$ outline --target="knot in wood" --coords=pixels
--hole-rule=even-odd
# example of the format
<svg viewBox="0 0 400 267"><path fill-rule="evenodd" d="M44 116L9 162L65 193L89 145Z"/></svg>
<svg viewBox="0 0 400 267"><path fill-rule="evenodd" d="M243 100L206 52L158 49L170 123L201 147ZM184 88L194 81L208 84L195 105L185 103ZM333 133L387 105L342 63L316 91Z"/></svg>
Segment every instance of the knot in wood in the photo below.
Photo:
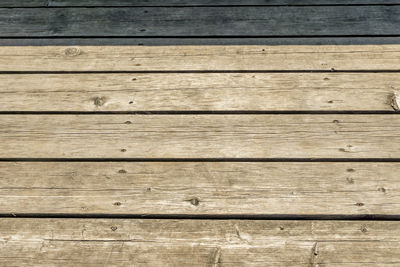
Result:
<svg viewBox="0 0 400 267"><path fill-rule="evenodd" d="M400 97L397 93L393 93L392 97L391 98L391 103L390 103L392 108L396 111L400 111Z"/></svg>
<svg viewBox="0 0 400 267"><path fill-rule="evenodd" d="M189 201L192 205L197 206L198 206L200 202L198 198L192 198L194 199L190 199Z"/></svg>
<svg viewBox="0 0 400 267"><path fill-rule="evenodd" d="M65 52L64 52L66 56L72 57L77 56L81 54L81 50L79 48L73 47L72 47L65 49Z"/></svg>
<svg viewBox="0 0 400 267"><path fill-rule="evenodd" d="M104 97L95 97L94 99L93 97L93 102L95 106L100 107L98 106L103 106L105 104L106 100L106 98Z"/></svg>

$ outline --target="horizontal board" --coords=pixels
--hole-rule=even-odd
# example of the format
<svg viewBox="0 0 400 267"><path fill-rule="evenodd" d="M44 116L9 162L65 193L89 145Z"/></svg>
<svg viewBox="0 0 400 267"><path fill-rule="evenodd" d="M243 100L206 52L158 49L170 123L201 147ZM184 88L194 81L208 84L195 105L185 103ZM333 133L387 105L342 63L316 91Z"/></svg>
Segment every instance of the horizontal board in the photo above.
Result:
<svg viewBox="0 0 400 267"><path fill-rule="evenodd" d="M399 163L353 162L349 163L327 162L166 162L0 162L0 214L83 214L87 215L102 214L148 215L217 215L240 216L265 215L271 216L294 215L321 216L388 215L400 215L400 182L398 178Z"/></svg>
<svg viewBox="0 0 400 267"><path fill-rule="evenodd" d="M376 5L372 6L306 6L298 7L278 6L206 7L143 7L129 8L123 7L95 8L31 8L15 9L0 8L0 37L47 37L51 36L68 37L91 36L96 37L125 36L163 36L167 37L182 36L188 37L195 36L272 36L327 36L400 35L400 5L389 6L383 5Z"/></svg>
<svg viewBox="0 0 400 267"><path fill-rule="evenodd" d="M65 47L61 46L26 47L14 47L10 46L0 47L0 71L140 71L195 71L236 70L240 71L253 70L265 71L296 70L323 70L327 71L336 70L400 70L400 45L355 45L353 46L98 46Z"/></svg>
<svg viewBox="0 0 400 267"><path fill-rule="evenodd" d="M230 111L234 110L247 111L255 110L262 111L313 111L317 110L330 111L344 110L357 111L393 111L392 99L396 93L400 93L400 76L396 73L148 73L118 74L6 74L0 75L0 111L194 111Z"/></svg>
<svg viewBox="0 0 400 267"><path fill-rule="evenodd" d="M273 38L269 37L251 38L243 38L239 37L233 38L161 38L154 37L150 38L138 38L134 37L120 38L98 38L92 37L90 38L5 38L0 38L0 46L47 46L51 45L64 46L74 46L78 45L82 46L99 45L150 45L154 46L177 45L347 45L396 44L400 44L400 37L319 37L301 38L297 37L291 38Z"/></svg>
<svg viewBox="0 0 400 267"><path fill-rule="evenodd" d="M320 265L347 266L374 266L378 265L397 266L400 262L400 226L399 222L381 221L269 221L225 220L150 220L106 219L30 219L2 218L0 222L1 247L0 254L0 263L5 266L28 266L37 265L68 266L97 266L101 265L124 266L130 265L163 266L314 266Z"/></svg>
<svg viewBox="0 0 400 267"><path fill-rule="evenodd" d="M0 120L0 158L6 158L400 158L400 116L395 115L261 115L214 115L1 115Z"/></svg>
<svg viewBox="0 0 400 267"><path fill-rule="evenodd" d="M351 5L358 4L356 5L383 4L400 4L400 1L396 0L321 0L317 1L313 0L248 0L244 1L238 0L170 0L166 1L158 0L115 0L111 1L107 0L91 0L87 1L77 0L22 0L18 1L12 0L2 0L0 3L0 7L43 7L47 6L52 7L75 6L155 6L205 6L210 5L214 6L235 5L241 6L252 5L328 5Z"/></svg>
<svg viewBox="0 0 400 267"><path fill-rule="evenodd" d="M49 0L21 0L17 1L13 0L2 0L0 3L0 7L46 7L49 2Z"/></svg>

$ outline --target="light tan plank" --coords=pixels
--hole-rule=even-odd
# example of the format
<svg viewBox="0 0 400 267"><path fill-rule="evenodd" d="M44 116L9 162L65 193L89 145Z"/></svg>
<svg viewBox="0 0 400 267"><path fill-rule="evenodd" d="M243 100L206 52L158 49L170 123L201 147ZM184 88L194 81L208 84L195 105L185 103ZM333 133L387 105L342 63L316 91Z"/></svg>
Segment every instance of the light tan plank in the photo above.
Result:
<svg viewBox="0 0 400 267"><path fill-rule="evenodd" d="M383 158L400 158L400 115L342 115L337 115L1 115L0 120L0 158L179 158Z"/></svg>
<svg viewBox="0 0 400 267"><path fill-rule="evenodd" d="M388 111L393 110L392 98L396 94L400 94L400 76L396 73L193 73L179 73L115 74L6 74L0 75L0 111L181 111L200 110L204 111L217 110L223 111L232 110L297 111L321 110L330 111L339 110L362 111Z"/></svg>
<svg viewBox="0 0 400 267"><path fill-rule="evenodd" d="M245 215L400 215L400 182L398 178L399 163L388 163L358 162L346 163L322 162L316 163L293 162L289 163L279 162L0 162L0 213L7 214L41 213L56 214L144 214Z"/></svg>
<svg viewBox="0 0 400 267"><path fill-rule="evenodd" d="M91 46L71 47L55 46L27 47L0 47L0 71L153 71L176 71L183 70L187 71L240 70L368 70L400 70L400 45L348 45L344 46L152 46Z"/></svg>
<svg viewBox="0 0 400 267"><path fill-rule="evenodd" d="M232 266L318 266L322 265L343 266L366 266L387 265L398 266L400 262L400 222L344 221L298 221L192 220L74 219L2 219L0 221L0 238L1 242L0 263L5 266L30 266L35 265L70 266Z"/></svg>

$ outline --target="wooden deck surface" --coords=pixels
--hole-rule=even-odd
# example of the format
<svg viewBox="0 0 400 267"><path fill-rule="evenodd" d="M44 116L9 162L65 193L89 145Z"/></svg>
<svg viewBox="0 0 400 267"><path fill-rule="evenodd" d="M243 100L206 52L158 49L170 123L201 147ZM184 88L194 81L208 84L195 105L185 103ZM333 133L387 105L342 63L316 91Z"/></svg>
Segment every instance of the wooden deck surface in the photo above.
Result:
<svg viewBox="0 0 400 267"><path fill-rule="evenodd" d="M371 45L367 46L196 46L135 47L131 46L99 47L4 47L0 49L1 112L0 117L0 213L1 265L97 265L124 266L128 265L197 266L247 266L398 265L400 260L399 222L400 205L398 172L400 168L399 109L399 45Z"/></svg>
<svg viewBox="0 0 400 267"><path fill-rule="evenodd" d="M246 1L182 0L91 0L6 0L0 2L0 266L400 266L400 0L395 0L250 0Z"/></svg>

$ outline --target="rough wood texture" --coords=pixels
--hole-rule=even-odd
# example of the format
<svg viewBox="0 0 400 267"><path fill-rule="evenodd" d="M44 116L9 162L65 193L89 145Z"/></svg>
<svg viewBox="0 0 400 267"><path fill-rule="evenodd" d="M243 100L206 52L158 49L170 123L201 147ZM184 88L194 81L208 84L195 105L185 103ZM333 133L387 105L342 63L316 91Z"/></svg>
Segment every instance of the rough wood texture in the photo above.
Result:
<svg viewBox="0 0 400 267"><path fill-rule="evenodd" d="M58 7L81 6L122 6L126 7L131 6L209 6L207 5L216 6L234 6L263 5L267 6L272 5L365 5L388 4L400 4L400 0L351 0L353 1L345 0L300 0L245 0L247 1L239 0L170 0L166 1L158 0L111 0L91 0L87 1L77 0L21 0L17 1L13 0L2 0L0 3L0 7Z"/></svg>
<svg viewBox="0 0 400 267"><path fill-rule="evenodd" d="M148 45L156 46L177 45L347 45L396 44L400 44L400 37L333 37L283 38L272 38L268 37L250 38L243 38L239 37L233 38L218 38L207 37L203 38L16 38L0 38L0 46L43 46L55 45L59 46L74 45L88 46L93 45Z"/></svg>
<svg viewBox="0 0 400 267"><path fill-rule="evenodd" d="M101 265L126 266L160 266L317 266L321 265L346 266L367 266L386 265L398 266L400 262L400 226L399 222L343 221L282 221L212 220L159 220L75 219L4 219L0 220L1 247L0 254L0 263L5 266L30 266L34 265L71 266L97 266Z"/></svg>
<svg viewBox="0 0 400 267"><path fill-rule="evenodd" d="M400 116L394 115L1 115L0 120L0 157L5 158L171 158L400 158L400 136L398 130L400 126Z"/></svg>
<svg viewBox="0 0 400 267"><path fill-rule="evenodd" d="M315 110L338 111L348 110L353 111L388 111L393 110L390 100L396 93L400 93L400 76L396 73L235 73L154 73L142 74L6 74L0 75L0 111L189 111L193 110L210 111L248 110L269 111L309 111Z"/></svg>
<svg viewBox="0 0 400 267"><path fill-rule="evenodd" d="M361 45L359 46L160 46L156 47L144 46L103 46L97 47L93 46L73 47L54 46L34 47L0 47L0 71L149 71L181 71L248 70L256 70L273 71L282 70L286 71L295 70L400 70L400 45Z"/></svg>
<svg viewBox="0 0 400 267"><path fill-rule="evenodd" d="M336 6L290 7L284 6L276 7L270 6L219 7L167 7L107 8L34 8L15 9L0 8L0 36L5 37L88 36L133 36L137 37L142 36L156 37L161 36L171 37L178 36L248 36L327 36L400 35L400 6L375 5L377 6Z"/></svg>
<svg viewBox="0 0 400 267"><path fill-rule="evenodd" d="M400 213L400 184L397 171L400 167L400 163L379 163L363 162L344 163L322 162L317 163L293 162L288 163L280 162L0 162L0 214L114 214L147 215L155 214L170 215L271 215L277 216L288 215L395 215Z"/></svg>

